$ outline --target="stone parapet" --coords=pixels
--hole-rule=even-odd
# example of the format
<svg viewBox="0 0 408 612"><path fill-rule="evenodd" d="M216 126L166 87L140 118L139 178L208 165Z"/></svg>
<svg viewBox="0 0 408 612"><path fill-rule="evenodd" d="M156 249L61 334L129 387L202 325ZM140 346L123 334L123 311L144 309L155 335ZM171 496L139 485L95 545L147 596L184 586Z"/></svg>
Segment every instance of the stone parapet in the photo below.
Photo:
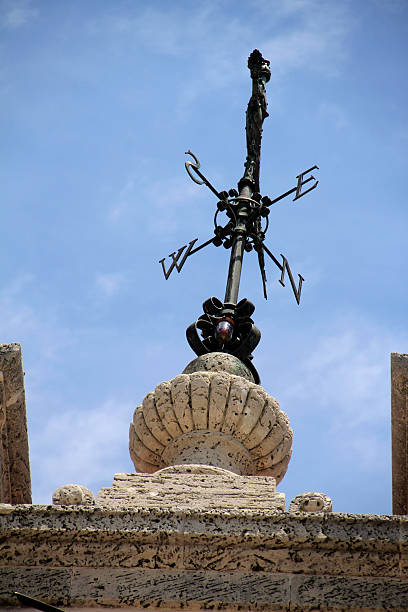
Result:
<svg viewBox="0 0 408 612"><path fill-rule="evenodd" d="M0 517L0 601L2 605L16 605L11 592L17 590L56 605L79 607L99 606L193 610L197 609L256 610L330 610L375 611L385 609L399 611L408 610L408 518L328 513L309 514L242 510L175 510L154 508L116 511L94 507L4 506Z"/></svg>

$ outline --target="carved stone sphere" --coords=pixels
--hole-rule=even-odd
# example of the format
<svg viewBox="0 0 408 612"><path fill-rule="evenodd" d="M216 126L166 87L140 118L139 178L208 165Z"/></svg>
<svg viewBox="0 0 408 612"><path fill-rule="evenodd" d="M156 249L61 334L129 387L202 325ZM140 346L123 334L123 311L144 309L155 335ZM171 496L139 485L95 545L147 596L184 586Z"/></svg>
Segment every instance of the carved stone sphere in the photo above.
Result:
<svg viewBox="0 0 408 612"><path fill-rule="evenodd" d="M226 372L233 375L240 376L254 383L253 375L249 369L241 360L234 356L227 353L217 352L212 352L200 356L191 361L185 368L183 371L184 374L189 374L200 371L217 372Z"/></svg>
<svg viewBox="0 0 408 612"><path fill-rule="evenodd" d="M160 383L155 390L144 398L142 405L136 408L130 428L130 455L137 471L151 473L171 465L198 464L223 468L241 475L254 475L273 476L278 483L284 476L291 456L292 434L287 416L280 410L278 402L266 393L262 387L242 377L227 372L199 371L188 374L184 373L167 382Z"/></svg>
<svg viewBox="0 0 408 612"><path fill-rule="evenodd" d="M300 494L293 498L289 506L289 512L304 512L308 513L325 512L332 512L332 499L323 493L315 492L305 492L307 493Z"/></svg>
<svg viewBox="0 0 408 612"><path fill-rule="evenodd" d="M54 505L92 505L95 503L94 496L91 490L84 486L76 484L67 484L56 489L53 494L52 500Z"/></svg>

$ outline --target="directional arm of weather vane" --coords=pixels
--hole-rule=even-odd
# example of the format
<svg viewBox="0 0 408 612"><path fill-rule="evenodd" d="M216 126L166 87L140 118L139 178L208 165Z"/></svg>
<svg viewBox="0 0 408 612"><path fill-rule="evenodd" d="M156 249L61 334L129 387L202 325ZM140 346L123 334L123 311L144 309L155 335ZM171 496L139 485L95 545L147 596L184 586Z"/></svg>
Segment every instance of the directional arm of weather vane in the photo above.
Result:
<svg viewBox="0 0 408 612"><path fill-rule="evenodd" d="M258 262L261 274L261 277L263 286L263 290L264 298L267 299L267 294L266 283L267 281L265 269L265 262L263 248L262 248L257 252L258 258Z"/></svg>
<svg viewBox="0 0 408 612"><path fill-rule="evenodd" d="M314 165L313 167L301 173L297 177L297 185L286 192L282 194L276 198L272 200L267 196L262 199L263 203L270 208L274 204L288 196L295 193L294 201L305 195L311 191L316 188L319 182L313 175L305 179L304 176L310 172L315 169L319 169L318 165ZM314 180L315 182L312 186L307 189L302 191L303 186L310 182L310 181Z"/></svg>
<svg viewBox="0 0 408 612"><path fill-rule="evenodd" d="M196 247L189 252L189 256L194 254L203 248L214 242L214 241L216 237L215 236L213 237L197 247Z"/></svg>
<svg viewBox="0 0 408 612"><path fill-rule="evenodd" d="M195 161L194 163L190 161L185 162L185 167L188 174L193 181L198 185L205 184L212 192L219 199L221 199L220 193L217 191L204 175L200 172L199 167L200 169L200 163L197 157L189 150L185 154L191 156ZM199 176L201 180L199 180L193 176L192 171L193 171Z"/></svg>
<svg viewBox="0 0 408 612"><path fill-rule="evenodd" d="M203 248L214 242L216 238L215 236L202 244L197 247L193 248L194 244L197 242L197 238L189 242L188 247L185 245L179 248L177 252L175 251L168 256L172 259L167 271L164 263L166 258L163 258L158 262L162 265L162 269L164 274L165 280L167 280L175 267L178 273L180 273L182 269L187 258L191 255L197 252Z"/></svg>

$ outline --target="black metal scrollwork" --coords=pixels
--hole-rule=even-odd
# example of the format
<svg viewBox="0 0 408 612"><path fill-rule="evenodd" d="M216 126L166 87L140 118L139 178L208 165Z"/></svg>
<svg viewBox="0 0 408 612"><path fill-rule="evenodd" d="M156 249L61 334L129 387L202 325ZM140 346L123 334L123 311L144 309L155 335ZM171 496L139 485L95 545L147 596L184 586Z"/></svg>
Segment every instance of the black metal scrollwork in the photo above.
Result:
<svg viewBox="0 0 408 612"><path fill-rule="evenodd" d="M203 314L187 328L186 335L190 346L197 355L201 355L211 352L219 351L228 353L237 357L249 368L253 375L256 383L259 384L260 380L259 375L252 363L252 352L260 341L261 333L254 323L251 317L256 307L246 298L240 300L237 304L221 302L217 297L211 297L203 303Z"/></svg>

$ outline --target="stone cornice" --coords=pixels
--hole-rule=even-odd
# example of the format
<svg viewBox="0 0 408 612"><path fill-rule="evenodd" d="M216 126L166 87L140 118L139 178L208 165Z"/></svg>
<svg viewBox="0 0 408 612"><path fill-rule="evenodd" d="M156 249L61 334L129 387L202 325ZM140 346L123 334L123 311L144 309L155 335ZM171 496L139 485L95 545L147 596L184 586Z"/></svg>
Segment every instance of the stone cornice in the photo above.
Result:
<svg viewBox="0 0 408 612"><path fill-rule="evenodd" d="M20 506L0 506L0 599L0 605L14 605L12 590L17 590L57 605L80 607L98 605L116 607L146 607L191 610L222 606L227 610L249 609L276 610L324 610L377 611L385 608L396 611L408 610L408 517L328 513L324 514L289 513L276 511L151 509L111 510L98 507Z"/></svg>

